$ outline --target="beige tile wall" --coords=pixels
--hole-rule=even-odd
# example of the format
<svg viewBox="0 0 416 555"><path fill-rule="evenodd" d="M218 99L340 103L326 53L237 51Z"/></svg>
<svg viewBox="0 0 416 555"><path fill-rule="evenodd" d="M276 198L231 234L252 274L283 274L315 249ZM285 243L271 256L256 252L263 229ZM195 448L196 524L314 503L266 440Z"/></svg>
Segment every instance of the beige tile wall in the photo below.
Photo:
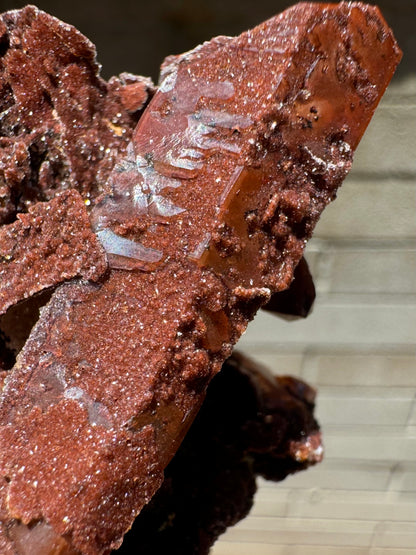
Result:
<svg viewBox="0 0 416 555"><path fill-rule="evenodd" d="M240 348L278 373L293 373L319 388L317 415L323 429L326 452L324 463L277 484L261 481L254 508L249 517L227 532L215 545L212 555L408 555L416 552L416 201L416 73L392 83L356 154L354 168L339 194L337 201L327 209L307 250L318 293L313 313L304 321L284 321L264 313L252 324L240 344Z"/></svg>

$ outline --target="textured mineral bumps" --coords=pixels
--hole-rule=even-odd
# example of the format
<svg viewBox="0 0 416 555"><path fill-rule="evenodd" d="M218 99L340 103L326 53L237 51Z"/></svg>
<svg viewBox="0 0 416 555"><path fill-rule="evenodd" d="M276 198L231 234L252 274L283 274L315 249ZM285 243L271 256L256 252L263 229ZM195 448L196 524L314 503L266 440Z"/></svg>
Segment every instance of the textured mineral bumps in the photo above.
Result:
<svg viewBox="0 0 416 555"><path fill-rule="evenodd" d="M49 287L55 286L68 279L80 276L88 280L97 281L107 270L107 261L103 247L91 229L84 202L78 192L72 189L58 194L49 202L37 203L29 208L28 213L19 213L15 222L0 227L0 314L6 311L8 307Z"/></svg>
<svg viewBox="0 0 416 555"><path fill-rule="evenodd" d="M72 27L31 6L0 15L0 223L9 223L22 211L37 201L48 201L60 190L72 188L78 190L85 200L92 202L105 183L116 161L125 149L144 105L153 89L149 80L125 73L106 82L100 77L95 48L84 36Z"/></svg>
<svg viewBox="0 0 416 555"><path fill-rule="evenodd" d="M36 546L44 531L42 553L51 552L53 542L89 555L107 553L118 546L133 520L162 483L163 472L201 406L207 386L258 309L275 292L287 288L320 213L329 202L351 166L352 155L401 56L393 36L376 8L354 3L330 4L300 4L237 38L220 37L184 55L166 59L158 89L138 123L129 144L119 156L102 189L92 195L91 225L107 254L110 269L97 283L73 280L58 287L28 339L6 383L0 405L0 451L2 539L12 553L22 553L17 543ZM74 31L64 25L63 42L72 44ZM65 80L57 87L65 92L73 82ZM30 37L40 48L43 34ZM52 50L45 45L47 60ZM117 136L117 127L107 126Z"/></svg>

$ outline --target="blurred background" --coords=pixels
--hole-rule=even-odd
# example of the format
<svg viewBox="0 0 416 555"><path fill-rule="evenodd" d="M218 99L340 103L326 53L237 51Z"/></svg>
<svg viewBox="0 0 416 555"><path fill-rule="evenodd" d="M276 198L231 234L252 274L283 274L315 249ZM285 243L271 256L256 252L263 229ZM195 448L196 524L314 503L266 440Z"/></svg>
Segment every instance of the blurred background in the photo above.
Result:
<svg viewBox="0 0 416 555"><path fill-rule="evenodd" d="M287 321L262 312L239 343L239 348L277 373L298 375L318 389L317 416L323 429L326 456L322 464L277 484L261 482L252 514L220 538L213 550L213 555L406 555L416 550L416 147L416 0L379 0L379 5L405 54L402 62L356 154L354 166L335 202L325 212L308 247L306 256L318 291L313 313L305 320ZM159 66L165 55L180 53L217 34L235 35L280 11L294 2L275 0L238 1L166 0L141 1L127 0L74 0L62 2L39 0L38 7L74 25L95 43L105 79L126 70L157 79ZM22 7L26 2L0 0L1 11Z"/></svg>

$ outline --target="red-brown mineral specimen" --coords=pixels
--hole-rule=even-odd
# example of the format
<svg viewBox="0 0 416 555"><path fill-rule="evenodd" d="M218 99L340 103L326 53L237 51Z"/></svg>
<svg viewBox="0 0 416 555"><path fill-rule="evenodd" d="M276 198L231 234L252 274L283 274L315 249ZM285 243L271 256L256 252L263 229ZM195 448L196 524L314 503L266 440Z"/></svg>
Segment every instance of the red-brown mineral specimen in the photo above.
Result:
<svg viewBox="0 0 416 555"><path fill-rule="evenodd" d="M50 545L37 552L50 553L53 541L64 541L87 555L107 553L118 546L133 520L161 484L164 469L179 445L203 400L209 379L217 372L259 306L275 292L288 287L304 247L323 208L332 199L351 165L352 155L401 56L392 35L376 8L356 3L298 5L235 39L220 37L184 55L166 60L160 86L139 122L125 156L112 170L106 191L92 211L92 225L107 253L111 270L99 284L72 281L59 287L42 313L6 382L0 406L0 471L3 478L0 510L4 540L18 553L24 553L15 534L24 527L24 545L35 545L44 531ZM73 84L70 80L60 86L64 91Z"/></svg>

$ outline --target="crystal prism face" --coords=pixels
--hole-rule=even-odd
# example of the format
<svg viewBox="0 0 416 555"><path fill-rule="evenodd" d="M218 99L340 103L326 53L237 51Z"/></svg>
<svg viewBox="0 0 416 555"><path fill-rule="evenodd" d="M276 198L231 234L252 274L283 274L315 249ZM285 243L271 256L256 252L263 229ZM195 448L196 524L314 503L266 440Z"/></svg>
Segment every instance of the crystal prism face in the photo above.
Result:
<svg viewBox="0 0 416 555"><path fill-rule="evenodd" d="M169 58L162 68L160 86L136 128L127 156L115 169L110 180L113 191L96 207L93 215L98 229L109 227L118 235L118 230L141 245L131 263L152 271L159 255L159 263L181 254L218 273L232 286L282 288L289 285L296 264L282 256L284 250L296 251L297 262L323 208L332 198L351 166L353 152L371 117L385 84L384 75L392 75L397 58L392 39L375 14L368 15L358 5L342 13L327 8L319 18L309 5L302 14L309 24L297 26L288 37L285 19L269 21L237 38L221 37L183 55ZM255 259L259 251L264 259L247 273L245 259ZM300 52L296 45L302 41L304 46ZM120 243L118 255L125 252ZM372 56L372 65L364 62ZM392 60L389 68L383 60ZM375 59L374 47L380 52Z"/></svg>

